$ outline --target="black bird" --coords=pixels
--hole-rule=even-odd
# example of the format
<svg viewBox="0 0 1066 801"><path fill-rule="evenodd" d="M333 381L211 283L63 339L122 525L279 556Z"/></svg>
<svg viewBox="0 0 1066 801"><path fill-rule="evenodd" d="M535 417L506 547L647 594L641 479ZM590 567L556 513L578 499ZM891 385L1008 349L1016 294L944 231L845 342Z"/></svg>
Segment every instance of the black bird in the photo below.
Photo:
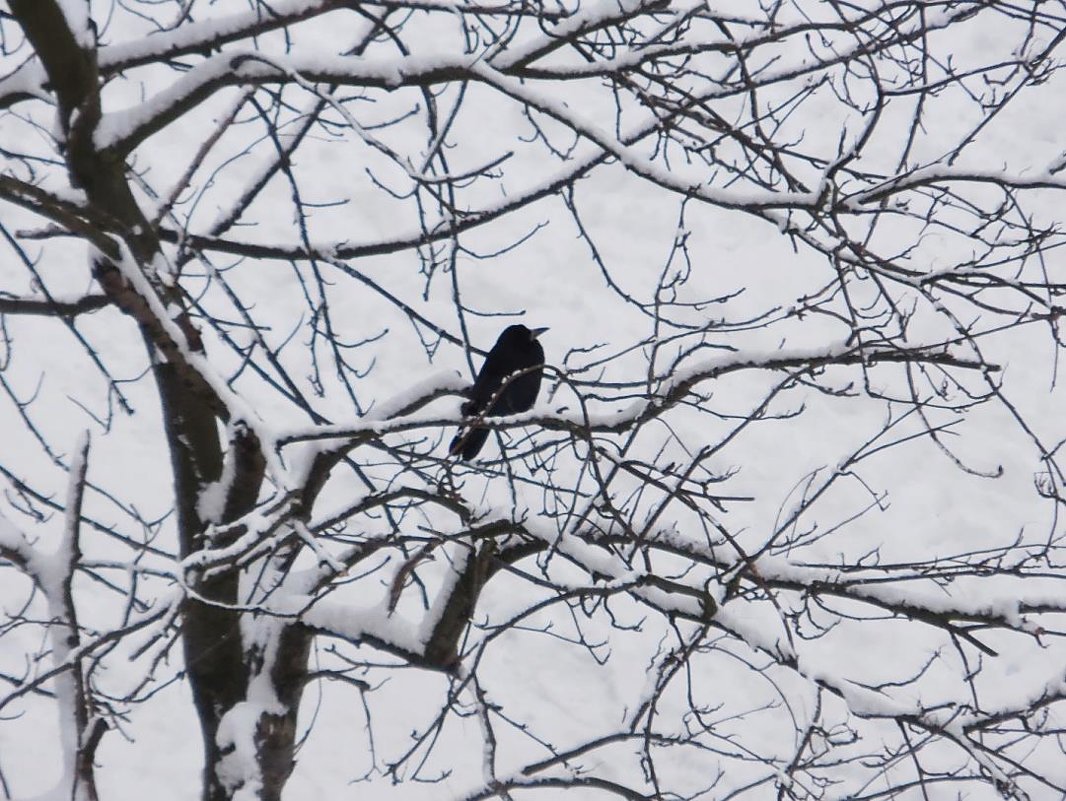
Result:
<svg viewBox="0 0 1066 801"><path fill-rule="evenodd" d="M462 414L469 417L480 416L504 416L527 411L533 406L539 391L544 365L544 351L537 338L548 328L529 329L522 324L510 325L503 331L485 360L466 401L461 408ZM464 460L470 460L478 454L488 437L489 429L475 425L466 431L460 430L449 446L449 455L459 455Z"/></svg>

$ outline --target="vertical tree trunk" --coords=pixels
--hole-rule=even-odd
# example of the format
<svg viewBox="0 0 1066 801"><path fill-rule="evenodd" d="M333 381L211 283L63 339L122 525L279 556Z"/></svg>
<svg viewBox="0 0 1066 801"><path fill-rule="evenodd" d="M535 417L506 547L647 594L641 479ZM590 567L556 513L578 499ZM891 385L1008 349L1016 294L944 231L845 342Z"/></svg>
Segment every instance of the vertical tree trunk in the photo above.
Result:
<svg viewBox="0 0 1066 801"><path fill-rule="evenodd" d="M224 801L227 797L218 779L215 767L221 758L217 741L218 728L223 715L245 697L247 678L240 635L238 613L225 607L235 605L237 598L237 576L232 572L218 578L204 581L186 577L198 597L186 600L182 617L183 651L188 678L201 729L204 753L202 797L205 801ZM171 365L163 363L154 367L173 472L180 555L185 558L204 546L204 527L197 509L201 488L221 478L222 454L214 415L207 416Z"/></svg>
<svg viewBox="0 0 1066 801"><path fill-rule="evenodd" d="M161 248L156 233L138 206L128 184L124 159L95 148L93 136L101 115L98 71L92 30L74 31L56 0L11 0L10 6L46 70L57 101L71 183L85 192L88 202L116 223L118 233L166 309L182 309L181 294L152 272ZM116 241L115 249L95 259L94 274L107 296L138 324L152 362L172 464L180 553L184 557L206 547L205 526L197 507L203 488L221 478L224 459L219 422L229 416L217 397L187 362L186 352L202 349L197 332L185 314L172 320L181 328L186 342L175 342L146 300L130 287L113 260L123 255ZM250 676L246 648L241 639L241 615L232 607L238 602L239 572L235 569L207 579L193 579L190 586L197 597L189 599L183 611L183 643L187 674L201 726L205 759L202 797L206 801L227 801L235 790L220 779L218 768L225 756L219 745L219 729L226 714L246 699ZM277 799L292 768L296 716L304 679L309 642L305 633L281 628L276 660L268 676L285 711L278 715L264 715L260 721L255 760L263 780L263 798ZM234 521L255 505L266 468L257 440L245 434L228 443L236 468L221 522Z"/></svg>

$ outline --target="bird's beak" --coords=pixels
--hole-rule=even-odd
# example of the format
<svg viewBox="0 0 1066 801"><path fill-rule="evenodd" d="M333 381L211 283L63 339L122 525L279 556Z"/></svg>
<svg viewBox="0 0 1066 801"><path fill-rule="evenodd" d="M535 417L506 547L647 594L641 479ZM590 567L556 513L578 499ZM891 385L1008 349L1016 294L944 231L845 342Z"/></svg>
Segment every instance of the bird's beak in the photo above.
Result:
<svg viewBox="0 0 1066 801"><path fill-rule="evenodd" d="M535 340L544 333L550 329L547 327L542 327L540 328L532 329L530 333L531 339Z"/></svg>

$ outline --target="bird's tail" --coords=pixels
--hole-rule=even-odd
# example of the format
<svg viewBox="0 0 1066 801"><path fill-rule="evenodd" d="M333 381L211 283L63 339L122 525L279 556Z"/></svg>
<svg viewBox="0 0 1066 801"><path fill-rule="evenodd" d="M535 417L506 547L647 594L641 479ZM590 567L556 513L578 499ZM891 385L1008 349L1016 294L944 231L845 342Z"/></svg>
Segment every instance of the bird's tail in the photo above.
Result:
<svg viewBox="0 0 1066 801"><path fill-rule="evenodd" d="M482 427L473 427L464 432L460 431L449 445L449 455L459 455L462 460L468 461L476 456L485 444L490 430Z"/></svg>

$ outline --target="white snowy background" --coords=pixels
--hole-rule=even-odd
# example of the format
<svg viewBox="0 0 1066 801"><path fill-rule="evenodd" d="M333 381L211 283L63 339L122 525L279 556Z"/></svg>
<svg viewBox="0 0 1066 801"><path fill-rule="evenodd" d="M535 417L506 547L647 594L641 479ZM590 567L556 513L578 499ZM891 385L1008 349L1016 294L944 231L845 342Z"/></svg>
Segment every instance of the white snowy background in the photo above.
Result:
<svg viewBox="0 0 1066 801"><path fill-rule="evenodd" d="M1040 444L1051 450L1066 437L1056 344L1045 325L1033 324L981 339L986 360L1002 367L1004 393L1030 431L996 399L964 413L930 410L952 454L922 435L866 458L795 525L831 533L793 552L764 555L764 575L798 564L852 565L876 551L884 564L937 560L1013 544L1040 547L1061 537L1056 505L1040 495ZM859 721L858 712L966 699L965 666L940 632L903 619L842 623L823 638L790 644L770 604L725 604L722 620L768 650L796 647L802 669L788 670L723 634L719 647L692 657L687 680L708 706L722 754L681 750L660 755L671 792L709 798L775 798L775 772L743 751L789 755L799 730L817 713L830 737L851 725L866 742L899 737L895 724ZM9 396L0 403L6 514L45 554L60 546L62 513L37 522L17 513L11 479L23 480L62 503L81 432L89 431L87 516L174 554L170 470L144 348L131 321L113 308L78 317L77 328L117 378L135 413L116 412L99 373L67 329L52 319L5 317L2 377L56 454L44 453ZM669 313L689 324L724 321L693 365L842 348L849 332L838 318L783 313L834 279L828 261L756 215L678 197L614 158L575 183L583 227L614 282L639 301L652 302L662 275L687 270L681 300L729 299ZM549 364L561 370L611 355L603 381L641 381L647 376L649 349L632 346L656 335L656 321L611 290L562 199L555 194L464 234L454 273L441 266L430 276L413 248L347 262L431 322L459 335L455 287L467 307L496 316L465 316L471 343L486 350L509 321L551 327L543 339ZM617 628L602 613L584 620L551 606L489 644L477 669L489 699L526 730L497 726L496 771L501 777L547 755L538 738L562 750L619 730L647 698L663 651L677 643L669 623L621 596L611 602ZM302 741L286 798L459 799L483 784L483 730L476 715L449 717L423 766L410 759L393 778L382 770L430 727L450 689L448 676L408 666L365 647L367 692L329 681L309 684L301 714ZM835 367L818 383L849 392L836 397L797 385L772 400L770 411L787 416L748 427L711 464L729 479L711 491L742 499L726 503L722 520L742 543L757 550L803 495L905 409L868 393L858 368ZM426 381L472 376L463 349L445 341L429 353L404 313L357 279L325 265L336 340L367 343L349 354L366 375L354 380L359 410L327 367L316 409L341 428ZM394 198L377 183L402 191L408 179L395 164L339 126L332 137L317 129L294 157L304 203L310 243L325 246L386 241L418 232L412 199ZM188 689L180 680L180 648L156 667L150 700L124 708L121 729L106 735L96 756L101 799L189 799L200 793L200 737ZM451 170L458 175L508 154L501 181L479 181L462 190L461 204L479 209L545 183L559 167L534 140L521 108L484 85L470 84L449 135ZM953 167L1019 176L1042 175L1063 151L1066 83L1057 75L1023 92L982 128ZM308 313L295 267L279 259L239 259L219 254L214 264L267 329L289 371L305 382L310 374ZM206 231L274 155L254 115L244 105L174 209L189 232ZM0 708L0 766L11 798L49 793L62 774L62 739L52 700L28 695ZM985 711L1062 690L1066 652L1056 639L992 633L978 681ZM129 161L144 183L137 198L148 211L173 187L243 90L229 87L144 142ZM230 63L218 55L194 59L185 79L160 66L131 69L106 86L100 143L120 138L189 80ZM334 69L361 33L356 15L340 12L257 38L256 51L306 71ZM1021 593L1062 604L1062 559L1043 579L886 587L885 596L1011 614ZM700 386L720 418L680 411L670 423L688 448L720 440L782 376L741 371ZM959 87L948 87L924 108L910 164L934 163L980 121L976 107ZM957 71L1009 57L1023 23L992 16L938 34ZM801 139L811 152L831 152L859 126L827 87L790 116L775 139ZM93 290L87 245L75 239L22 242L53 295L73 298ZM245 242L299 243L290 184L277 175L230 235ZM890 221L877 230L876 245L917 245L906 261L926 272L966 260L966 239ZM427 69L457 59L458 27L445 15L414 14L404 31L410 69ZM153 47L154 25L118 4L92 3L104 61ZM341 626L379 626L390 572L340 588L320 614ZM593 83L521 88L535 99L579 109L581 118L613 135L612 97ZM52 154L50 107L23 102L0 118L0 145ZM479 624L501 623L547 595L520 578L502 576L488 585L474 614ZM313 424L249 374L232 385L274 435L308 430ZM914 106L902 97L888 109L861 157L864 170L892 170ZM122 595L79 575L75 582L80 623L92 631L115 627L125 614ZM33 677L50 666L25 662L42 648L42 628L20 624L1 630L0 674ZM135 634L110 653L97 678L103 690L123 696L139 684L146 666ZM411 107L416 90L372 91L351 107L367 133ZM123 588L133 579L119 564L131 551L105 533L83 527L83 559L116 566L99 572ZM1 570L0 599L5 616L46 617L44 602L14 570ZM464 473L463 497L484 511L516 509L506 480ZM582 764L596 774L634 781L633 742L595 750ZM426 148L424 121L414 117L384 130L389 146L415 160ZM232 305L198 266L184 284L214 315L233 317ZM0 290L24 297L39 289L9 248L0 259ZM333 480L316 507L316 521L349 504L363 489L345 473ZM840 764L828 797L875 791L869 769ZM1063 219L1061 189L1028 190L1028 208L1043 225ZM1066 786L1066 757L1052 739L1023 757ZM24 50L0 58L0 90L34 82ZM547 380L537 410L545 414L576 412L574 390ZM922 307L909 334L913 346L947 337L944 321ZM217 375L230 376L240 367L232 351L209 334L205 346ZM885 364L868 370L872 390L900 393L904 368ZM854 681L850 705L814 689L822 674ZM555 522L537 523L543 500L533 485L516 503L551 538ZM249 6L227 0L195 9L204 26ZM41 226L40 220L8 203L0 211L9 231ZM453 429L439 425L386 437L432 439L441 455ZM677 717L688 705L681 682L662 696L663 718ZM177 590L165 577L144 577L147 597L166 603ZM421 609L415 592L405 595L397 613L416 632ZM1062 281L1062 248L1049 248L1041 258L1050 281ZM949 770L967 756L942 744L927 764ZM922 424L912 414L877 444L919 434ZM640 434L649 458L669 434L653 423ZM427 407L426 419L458 414L454 395ZM325 637L312 654L312 667L338 664ZM287 468L296 471L314 443L287 446ZM318 99L294 86L285 96L296 108L310 108ZM145 552L140 566L171 572L174 560ZM62 169L53 169L44 188L69 194ZM377 55L356 68L386 74L394 67ZM968 784L966 798L998 798L992 787ZM444 110L461 100L453 84L436 99ZM564 485L578 462L563 460L553 480ZM729 118L747 101L730 97L716 111ZM559 582L590 580L558 563ZM592 405L598 415L625 410L618 401ZM668 343L655 367L667 367L679 346ZM574 150L575 161L597 152L586 138ZM673 175L680 184L699 166L678 164ZM1033 798L1060 798L1062 792L1038 784ZM860 689L884 682L908 682L878 694ZM139 532L124 505L155 526ZM1048 728L1063 725L1061 709L1050 706ZM441 578L429 564L424 578L433 590ZM566 797L601 798L594 790L571 790ZM683 235L691 264L673 249ZM739 325L766 313L775 323ZM109 432L96 422L115 411ZM993 189L966 188L978 200ZM574 647L579 632L593 648Z"/></svg>

